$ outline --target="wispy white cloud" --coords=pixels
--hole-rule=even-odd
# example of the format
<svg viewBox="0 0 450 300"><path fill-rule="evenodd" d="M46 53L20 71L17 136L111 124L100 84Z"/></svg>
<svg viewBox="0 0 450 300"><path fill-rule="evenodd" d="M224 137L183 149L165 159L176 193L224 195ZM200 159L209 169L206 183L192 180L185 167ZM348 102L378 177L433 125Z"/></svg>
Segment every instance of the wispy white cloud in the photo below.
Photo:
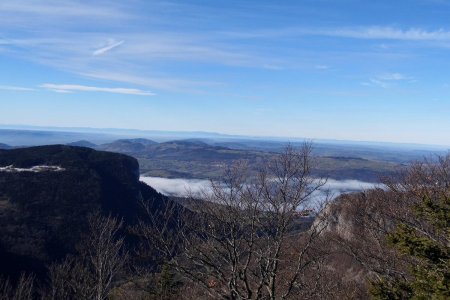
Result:
<svg viewBox="0 0 450 300"><path fill-rule="evenodd" d="M30 36L12 39L1 39L0 44L11 47L12 53L21 54L20 50L33 51L33 56L28 59L37 59L51 57L54 63L56 58L62 57L65 66L72 61L65 58L77 60L76 64L87 62L92 67L91 57L104 54L122 45L120 52L112 58L116 64L123 61L136 63L135 67L141 67L143 63L149 63L165 61L175 62L188 62L213 63L221 65L250 67L270 69L281 69L287 65L283 59L259 53L237 43L230 43L221 39L213 34L209 35L196 32L187 32L181 36L172 32L156 31L139 33L134 32L117 34L115 38L108 41L106 45L99 47L89 45L99 45L99 41L105 39L105 34L96 32L88 33L69 32L55 33L51 35L39 33L39 36Z"/></svg>
<svg viewBox="0 0 450 300"><path fill-rule="evenodd" d="M92 1L66 0L17 0L13 1L0 1L0 25L4 35L0 40L0 51L11 56L82 76L140 86L144 88L188 92L205 92L217 84L209 81L233 81L223 72L209 72L214 69L238 67L263 69L277 71L289 69L308 69L325 70L329 67L323 61L335 65L335 61L355 60L355 51L344 47L338 50L324 49L311 51L301 46L284 47L275 40L280 37L316 36L336 38L379 39L379 43L389 43L385 40L430 41L450 41L450 31L442 29L426 30L421 28L371 27L322 28L306 27L292 27L250 30L233 25L234 32L227 32L213 27L200 31L192 16L202 15L209 5L192 7L185 3L161 1L152 1L141 6L140 0L130 3L106 0ZM358 49L364 56L356 58L364 64L369 56L378 55L379 62L388 55L400 54L390 51L371 53ZM246 37L265 40L262 45L241 39ZM175 16L180 18L179 24L168 24ZM378 80L384 82L389 80L373 77L374 83ZM204 73L202 69L208 69L207 74L213 74L214 79ZM228 28L222 24L217 28Z"/></svg>
<svg viewBox="0 0 450 300"><path fill-rule="evenodd" d="M122 7L109 2L107 6L102 0L95 3L70 0L49 0L45 1L25 0L16 0L14 1L2 1L0 4L0 12L4 17L0 22L6 22L12 20L16 20L16 17L25 14L31 16L35 16L42 21L49 20L49 18L67 19L67 17L78 17L100 18L123 17L127 16Z"/></svg>
<svg viewBox="0 0 450 300"><path fill-rule="evenodd" d="M416 81L413 77L409 76L399 73L383 73L369 79L368 82L364 82L361 84L368 86L376 86L384 88L388 88L392 86L397 82L407 82L411 83Z"/></svg>
<svg viewBox="0 0 450 300"><path fill-rule="evenodd" d="M26 87L12 86L0 85L0 90L7 91L27 92L31 91L35 91L35 89Z"/></svg>
<svg viewBox="0 0 450 300"><path fill-rule="evenodd" d="M161 77L139 76L125 72L109 71L93 71L95 72L84 73L80 73L80 75L90 78L99 79L147 87L155 89L174 91L179 91L200 92L199 88L206 87L219 86L223 83L208 81L199 81L176 78Z"/></svg>
<svg viewBox="0 0 450 300"><path fill-rule="evenodd" d="M370 78L369 80L361 83L362 85L367 86L375 86L383 88L387 88L390 87L390 84L384 81L379 80L375 78Z"/></svg>
<svg viewBox="0 0 450 300"><path fill-rule="evenodd" d="M398 73L384 73L379 75L376 77L380 80L387 81L398 81L407 80L411 79L411 77Z"/></svg>
<svg viewBox="0 0 450 300"><path fill-rule="evenodd" d="M402 29L391 27L359 27L361 28L356 28L324 30L319 30L315 32L320 35L326 35L340 37L363 39L376 39L397 40L420 41L450 41L450 31L441 29L433 31L417 28ZM314 31L310 32L314 34Z"/></svg>
<svg viewBox="0 0 450 300"><path fill-rule="evenodd" d="M80 85L62 84L50 84L48 83L40 85L40 87L56 92L62 93L81 92L102 92L120 94L136 95L143 96L151 96L155 94L148 91L144 91L139 89L121 88L115 88L97 87Z"/></svg>
<svg viewBox="0 0 450 300"><path fill-rule="evenodd" d="M428 30L421 28L410 28L404 29L395 27L377 26L369 26L367 27L350 27L328 28L289 27L283 28L251 31L229 32L222 32L223 35L230 38L270 38L296 36L325 36L346 38L363 39L392 40L419 41L450 41L450 31L442 29L434 30Z"/></svg>
<svg viewBox="0 0 450 300"><path fill-rule="evenodd" d="M98 45L100 40L104 40L104 34L98 33L88 33L80 34L72 32L50 36L24 37L12 39L4 39L3 43L11 55L66 71L83 75L88 74L92 78L98 78L120 82L136 84L153 88L175 91L197 91L218 83L211 84L210 80L193 80L197 74L191 73L189 80L178 74L162 72L157 66L164 62L172 65L183 63L213 64L223 66L233 66L272 69L280 70L284 68L282 60L255 54L241 47L227 45L219 42L205 41L206 37L196 34L186 34L181 37L164 32L159 32L132 34L117 34L116 39L110 40L106 46L96 48L92 45ZM111 52L119 46L121 51ZM102 59L92 59L100 56Z"/></svg>
<svg viewBox="0 0 450 300"><path fill-rule="evenodd" d="M124 42L122 39L121 41L109 40L107 45L103 47L98 49L93 52L93 56L96 56L104 54L107 52L124 44Z"/></svg>

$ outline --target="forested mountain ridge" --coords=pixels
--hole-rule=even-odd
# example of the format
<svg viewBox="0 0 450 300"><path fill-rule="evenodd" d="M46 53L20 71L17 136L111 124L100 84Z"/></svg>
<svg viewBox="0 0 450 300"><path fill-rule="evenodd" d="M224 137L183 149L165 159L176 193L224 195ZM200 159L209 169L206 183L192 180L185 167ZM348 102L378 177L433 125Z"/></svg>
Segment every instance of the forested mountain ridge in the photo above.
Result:
<svg viewBox="0 0 450 300"><path fill-rule="evenodd" d="M81 235L86 228L88 216L97 212L105 216L111 215L123 220L126 225L132 225L138 220L142 200L152 199L155 205L164 205L169 199L139 181L139 167L137 159L121 154L97 151L87 148L55 145L7 150L0 150L0 264L3 275L16 275L23 271L32 271L40 275L45 272L45 265L72 252Z"/></svg>

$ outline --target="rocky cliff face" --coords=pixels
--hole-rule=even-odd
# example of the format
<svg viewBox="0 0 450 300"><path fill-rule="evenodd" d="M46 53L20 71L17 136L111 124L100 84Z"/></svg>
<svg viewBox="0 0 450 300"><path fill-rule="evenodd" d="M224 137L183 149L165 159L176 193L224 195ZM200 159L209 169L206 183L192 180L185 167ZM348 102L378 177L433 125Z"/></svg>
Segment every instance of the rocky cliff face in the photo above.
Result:
<svg viewBox="0 0 450 300"><path fill-rule="evenodd" d="M400 211L395 204L395 195L382 189L373 189L368 191L342 195L329 205L315 221L314 225L323 224L323 233L324 247L331 253L325 261L326 267L341 275L331 279L343 285L343 290L352 290L354 299L365 299L369 297L367 293L370 280L387 270L403 270L396 252L387 244L387 234L395 229L395 213ZM320 219L325 223L319 223Z"/></svg>
<svg viewBox="0 0 450 300"><path fill-rule="evenodd" d="M89 215L97 212L104 215L112 215L124 220L125 225L130 225L137 221L141 210L141 200L156 199L156 205L165 205L169 199L139 181L139 166L136 159L121 154L102 152L86 148L56 145L7 150L0 150L0 267L0 274L13 275L22 271L45 272L45 265L52 261L57 260L72 252L82 233L87 227L87 220Z"/></svg>

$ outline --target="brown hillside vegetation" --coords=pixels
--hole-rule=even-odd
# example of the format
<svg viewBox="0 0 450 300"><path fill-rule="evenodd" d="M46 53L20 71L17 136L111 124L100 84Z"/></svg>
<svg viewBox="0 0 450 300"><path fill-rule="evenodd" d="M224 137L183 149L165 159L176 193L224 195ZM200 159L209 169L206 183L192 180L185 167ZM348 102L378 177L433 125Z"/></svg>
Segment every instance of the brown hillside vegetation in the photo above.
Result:
<svg viewBox="0 0 450 300"><path fill-rule="evenodd" d="M158 208L152 199L143 201L141 217L137 224L121 229L123 223L110 217L93 223L85 239L80 240L77 253L50 266L50 280L34 280L33 276L25 275L16 283L7 280L2 283L1 300L21 295L18 299L47 298L58 299L60 294L69 299L294 299L449 299L449 243L450 155L433 161L414 164L397 180L387 180L382 188L342 196L322 206L315 206L315 212L309 215L299 212L299 207L305 209L317 191L322 189L326 180L310 177L315 162L311 154L311 145L307 144L299 149L289 147L280 155L263 163L256 176L248 176L246 164L238 163L227 169L220 182L212 182L211 187L200 195L202 201L189 200L189 210L173 202ZM132 248L122 240L124 231L135 240ZM102 242L102 228L109 228L106 240Z"/></svg>

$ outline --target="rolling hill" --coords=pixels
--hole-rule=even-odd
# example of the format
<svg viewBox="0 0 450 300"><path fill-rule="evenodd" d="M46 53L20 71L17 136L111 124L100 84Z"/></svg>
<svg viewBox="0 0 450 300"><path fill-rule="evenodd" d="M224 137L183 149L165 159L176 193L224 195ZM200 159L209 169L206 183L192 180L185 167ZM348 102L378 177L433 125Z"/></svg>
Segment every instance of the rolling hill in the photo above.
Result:
<svg viewBox="0 0 450 300"><path fill-rule="evenodd" d="M276 155L277 151L268 151L244 149L235 149L220 145L212 145L201 140L196 139L180 140L158 143L149 140L135 139L126 140L122 139L114 142L97 146L96 149L126 154L137 158L140 164L141 175L171 178L181 178L216 179L221 176L225 166L237 160L246 160L250 166L256 168L260 162ZM382 176L390 175L403 166L399 163L366 158L359 156L344 156L320 155L316 154L317 162L316 175L325 176L335 179L354 179L375 182Z"/></svg>
<svg viewBox="0 0 450 300"><path fill-rule="evenodd" d="M91 131L82 132L62 131L51 131L42 129L28 130L0 129L0 142L14 147L60 143L64 143L73 146L86 147L98 150L125 154L135 157L139 162L141 175L170 178L178 178L217 179L222 173L225 166L236 160L247 160L252 166L256 166L260 161L265 160L279 152L285 147L287 141L257 138L207 135L198 134L196 138L191 137L181 140L168 140L155 133L135 132L130 133L125 131L107 131L103 133ZM422 159L427 156L441 153L443 148L428 148L424 146L393 144L385 145L374 143L335 141L319 141L314 143L314 154L317 158L317 175L324 175L337 180L346 179L353 179L373 182L378 180L380 176L390 175L407 165L410 161ZM292 142L293 147L301 145L301 141L297 139Z"/></svg>

